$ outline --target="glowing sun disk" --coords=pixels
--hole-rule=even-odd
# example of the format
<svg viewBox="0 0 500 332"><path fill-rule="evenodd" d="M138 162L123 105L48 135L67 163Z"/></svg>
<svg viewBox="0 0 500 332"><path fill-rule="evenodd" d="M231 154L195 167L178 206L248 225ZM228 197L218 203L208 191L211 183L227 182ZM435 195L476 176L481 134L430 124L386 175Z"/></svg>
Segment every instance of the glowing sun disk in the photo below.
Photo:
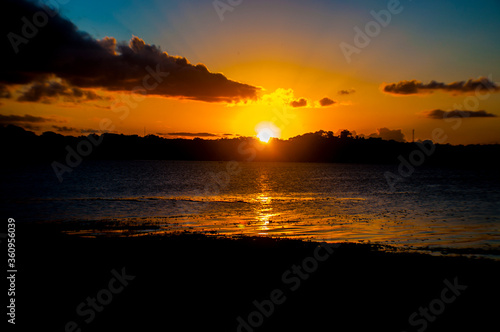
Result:
<svg viewBox="0 0 500 332"><path fill-rule="evenodd" d="M262 122L256 126L257 137L260 141L264 143L268 143L271 138L273 137L277 138L281 135L279 134L280 130L274 124L267 122Z"/></svg>
<svg viewBox="0 0 500 332"><path fill-rule="evenodd" d="M263 142L268 143L271 137L273 137L271 131L267 129L263 129L257 134L257 138L259 138L259 140Z"/></svg>

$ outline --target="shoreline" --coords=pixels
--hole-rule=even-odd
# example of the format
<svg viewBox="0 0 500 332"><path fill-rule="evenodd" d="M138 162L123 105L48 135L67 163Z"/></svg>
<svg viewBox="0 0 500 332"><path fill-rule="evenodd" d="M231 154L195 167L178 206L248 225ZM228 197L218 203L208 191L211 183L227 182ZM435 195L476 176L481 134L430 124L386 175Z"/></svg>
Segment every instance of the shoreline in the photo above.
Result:
<svg viewBox="0 0 500 332"><path fill-rule="evenodd" d="M483 258L500 261L500 247L494 247L487 244L480 247L466 245L458 246L448 246L436 244L418 245L417 242L410 244L399 244L388 241L373 241L369 239L335 238L319 238L311 236L306 237L294 235L281 234L277 232L266 232L258 234L254 232L245 233L241 231L219 232L214 227L210 228L203 225L197 227L191 226L184 226L180 220L185 219L191 224L207 218L198 216L199 217L140 218L108 219L96 221L64 222L37 222L37 227L51 227L52 231L80 237L94 238L99 237L140 237L175 236L181 234L191 234L219 238L238 239L247 237L266 238L279 240L286 239L310 242L349 243L362 245L373 246L388 252L419 253L449 257L459 256ZM157 219L163 220L170 219L176 220L175 227L163 227L158 224L165 224L165 222L157 223Z"/></svg>
<svg viewBox="0 0 500 332"><path fill-rule="evenodd" d="M353 330L415 331L427 324L426 331L461 330L478 330L497 326L498 303L494 308L489 301L500 296L500 263L489 259L437 256L404 252L387 252L376 245L344 243L327 255L319 243L296 240L248 237L238 239L220 238L198 234L179 234L170 236L83 238L63 234L52 229L19 224L17 235L19 267L18 326L35 326L63 332L67 323L75 322L82 331L155 329L195 331L200 329L226 331L243 331L311 330ZM105 289L116 271L120 272L135 278L100 311L96 310L92 320L86 301ZM468 287L450 303L437 302L448 282ZM261 325L245 327L241 321L248 322L249 317L259 322L256 303L270 310L271 301L274 311L267 317L261 312L263 319ZM430 306L442 303L445 307L433 321L421 315L418 309ZM77 308L82 302L80 313L86 309L86 315L78 315ZM414 326L410 325L410 317L415 311Z"/></svg>

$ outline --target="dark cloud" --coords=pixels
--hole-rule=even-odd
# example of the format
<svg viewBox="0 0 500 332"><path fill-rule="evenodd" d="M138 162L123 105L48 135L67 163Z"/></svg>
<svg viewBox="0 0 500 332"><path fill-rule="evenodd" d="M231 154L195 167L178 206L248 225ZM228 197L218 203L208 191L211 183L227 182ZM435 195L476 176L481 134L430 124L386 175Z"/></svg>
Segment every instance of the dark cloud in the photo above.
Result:
<svg viewBox="0 0 500 332"><path fill-rule="evenodd" d="M8 99L12 96L9 90L6 85L2 84L0 84L0 98Z"/></svg>
<svg viewBox="0 0 500 332"><path fill-rule="evenodd" d="M408 95L413 94L431 93L440 90L451 93L456 94L471 93L469 92L480 91L498 92L500 89L495 83L484 77L481 77L477 79L470 79L466 81L454 82L448 84L432 81L430 83L426 84L416 80L406 81L402 81L395 83L387 84L383 87L383 91L390 94Z"/></svg>
<svg viewBox="0 0 500 332"><path fill-rule="evenodd" d="M8 124L19 126L25 129L30 130L40 130L39 124L47 122L56 121L53 119L29 115L27 114L23 116L17 115L0 115L0 125L10 125Z"/></svg>
<svg viewBox="0 0 500 332"><path fill-rule="evenodd" d="M384 140L393 140L399 142L405 142L405 136L400 129L396 130L391 130L387 128L383 127L385 128L381 128L377 129L377 133L372 134L367 137L380 138Z"/></svg>
<svg viewBox="0 0 500 332"><path fill-rule="evenodd" d="M71 132L79 132L79 130L75 128L72 127L60 126L53 125L52 128L53 128L58 132L66 133Z"/></svg>
<svg viewBox="0 0 500 332"><path fill-rule="evenodd" d="M80 129L80 133L85 134L101 133L101 131L100 130L92 129Z"/></svg>
<svg viewBox="0 0 500 332"><path fill-rule="evenodd" d="M322 107L328 106L332 105L336 103L335 101L327 97L323 98L319 101L319 102Z"/></svg>
<svg viewBox="0 0 500 332"><path fill-rule="evenodd" d="M169 136L188 137L215 137L220 136L215 134L209 133L198 133L178 132L174 132L172 133L157 133L157 135L164 136Z"/></svg>
<svg viewBox="0 0 500 332"><path fill-rule="evenodd" d="M15 115L1 115L0 113L0 124L6 124L27 123L40 123L44 122L55 121L52 119L46 118L29 115L27 114L23 116Z"/></svg>
<svg viewBox="0 0 500 332"><path fill-rule="evenodd" d="M444 111L439 109L434 109L436 110L427 111L423 113L427 118L436 119L441 119L457 117L466 118L470 117L481 118L498 117L495 114L489 113L484 110L473 111L459 110Z"/></svg>
<svg viewBox="0 0 500 332"><path fill-rule="evenodd" d="M28 123L22 123L18 125L27 130L37 131L42 129L40 128L42 127Z"/></svg>
<svg viewBox="0 0 500 332"><path fill-rule="evenodd" d="M23 23L21 17L33 18L34 13L44 10L33 3L23 0L6 0L0 15L0 32L5 37L1 39L3 62L7 64L0 74L0 83L11 84L27 84L45 79L48 75L54 75L66 81L70 86L82 88L102 88L113 91L128 91L141 86L146 94L213 102L234 102L250 99L256 99L259 88L246 84L230 80L220 73L212 73L202 64L196 65L190 64L186 58L169 55L156 46L147 44L138 37L133 37L129 44L120 44L113 38L107 37L102 40L96 40L86 33L79 31L74 24L57 14L50 18L45 26L38 28L37 34L32 38L27 39L22 36L21 30Z"/></svg>
<svg viewBox="0 0 500 332"><path fill-rule="evenodd" d="M107 52L113 55L116 55L116 48L117 46L116 39L111 37L104 37L103 39L99 40L97 40L98 44L102 46Z"/></svg>
<svg viewBox="0 0 500 332"><path fill-rule="evenodd" d="M303 107L307 106L307 100L303 98L298 99L300 100L290 102L290 104L291 106L296 108L299 107Z"/></svg>
<svg viewBox="0 0 500 332"><path fill-rule="evenodd" d="M18 97L18 101L38 102L40 101L48 103L54 100L58 97L64 97L64 101L78 102L90 100L98 100L103 98L99 96L93 91L80 89L80 88L68 86L65 82L49 81L41 81L33 83Z"/></svg>
<svg viewBox="0 0 500 332"><path fill-rule="evenodd" d="M75 129L75 131L78 131L83 134L95 134L100 133L98 134L106 133L115 132L117 131L100 130L93 129L89 128L91 129L81 129L79 130Z"/></svg>
<svg viewBox="0 0 500 332"><path fill-rule="evenodd" d="M342 90L338 91L338 94L341 95L347 95L352 94L356 92L357 91L353 89L350 89L346 90Z"/></svg>

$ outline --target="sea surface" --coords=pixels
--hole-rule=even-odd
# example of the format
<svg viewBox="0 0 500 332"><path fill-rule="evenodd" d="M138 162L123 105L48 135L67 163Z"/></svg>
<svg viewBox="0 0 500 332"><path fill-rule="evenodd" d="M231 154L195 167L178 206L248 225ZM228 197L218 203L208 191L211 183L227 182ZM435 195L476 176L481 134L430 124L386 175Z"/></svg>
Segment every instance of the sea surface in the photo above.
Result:
<svg viewBox="0 0 500 332"><path fill-rule="evenodd" d="M12 167L4 166L1 176L1 211L3 216L15 218L17 222L60 223L68 226L68 233L83 236L117 235L122 236L146 236L153 233L166 233L190 231L231 236L251 235L307 239L332 242L343 241L372 243L424 250L431 248L500 250L500 177L498 171L485 171L419 167L412 175L391 189L384 175L387 170L397 175L397 165L322 164L317 163L204 162L189 161L85 161L70 173L63 174L63 181L59 182L50 166L29 165Z"/></svg>

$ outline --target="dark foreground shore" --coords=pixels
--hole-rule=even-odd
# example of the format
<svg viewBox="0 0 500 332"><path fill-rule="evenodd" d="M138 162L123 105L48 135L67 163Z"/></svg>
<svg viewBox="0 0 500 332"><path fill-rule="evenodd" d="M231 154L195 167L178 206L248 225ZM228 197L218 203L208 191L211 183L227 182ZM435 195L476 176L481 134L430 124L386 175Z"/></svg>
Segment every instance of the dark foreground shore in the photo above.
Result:
<svg viewBox="0 0 500 332"><path fill-rule="evenodd" d="M18 273L16 283L16 330L65 331L370 331L488 331L497 329L500 309L500 262L462 257L437 257L420 254L386 252L370 245L342 244L337 247L308 242L259 238L225 239L193 234L126 238L80 238L59 233L40 226L19 225L16 235Z"/></svg>

